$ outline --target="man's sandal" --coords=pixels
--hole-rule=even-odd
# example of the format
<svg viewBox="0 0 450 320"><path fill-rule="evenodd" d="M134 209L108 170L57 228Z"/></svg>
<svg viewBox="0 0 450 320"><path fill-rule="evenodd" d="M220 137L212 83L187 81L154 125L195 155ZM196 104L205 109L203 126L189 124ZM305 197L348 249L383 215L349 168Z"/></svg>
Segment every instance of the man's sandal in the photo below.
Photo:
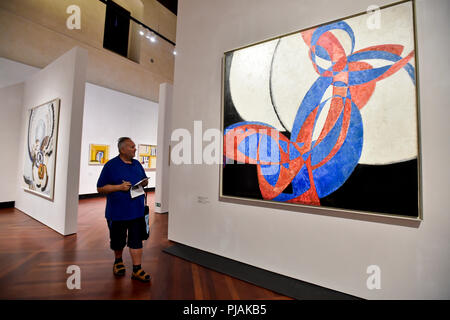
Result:
<svg viewBox="0 0 450 320"><path fill-rule="evenodd" d="M146 273L143 269L139 269L136 273L134 271L132 274L131 278L135 280L138 280L142 282L149 282L151 278L149 274Z"/></svg>
<svg viewBox="0 0 450 320"><path fill-rule="evenodd" d="M126 270L124 265L123 262L117 262L119 263L115 263L113 267L113 272L115 276L124 276L125 274L125 270Z"/></svg>

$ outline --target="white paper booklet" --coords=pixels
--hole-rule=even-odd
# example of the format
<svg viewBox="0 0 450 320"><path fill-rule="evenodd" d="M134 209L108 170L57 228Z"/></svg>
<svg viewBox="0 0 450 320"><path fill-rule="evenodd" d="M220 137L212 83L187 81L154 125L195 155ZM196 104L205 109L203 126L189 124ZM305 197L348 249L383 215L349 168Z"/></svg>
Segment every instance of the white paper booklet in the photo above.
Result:
<svg viewBox="0 0 450 320"><path fill-rule="evenodd" d="M131 198L134 198L139 196L144 195L144 189L140 184L145 181L149 179L149 177L146 177L138 182L130 188L130 192Z"/></svg>

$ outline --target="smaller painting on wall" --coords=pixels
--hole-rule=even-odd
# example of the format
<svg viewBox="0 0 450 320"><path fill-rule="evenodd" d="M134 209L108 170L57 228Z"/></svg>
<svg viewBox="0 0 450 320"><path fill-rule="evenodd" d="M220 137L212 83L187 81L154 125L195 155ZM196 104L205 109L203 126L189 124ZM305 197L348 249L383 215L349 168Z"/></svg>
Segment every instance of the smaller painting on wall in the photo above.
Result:
<svg viewBox="0 0 450 320"><path fill-rule="evenodd" d="M109 145L91 144L90 145L90 149L89 156L90 154L89 161L89 165L104 165L109 159Z"/></svg>
<svg viewBox="0 0 450 320"><path fill-rule="evenodd" d="M25 155L23 173L23 189L52 201L53 201L56 169L56 161L60 99L54 99L54 100L32 108L28 110L27 132L25 148L26 148Z"/></svg>
<svg viewBox="0 0 450 320"><path fill-rule="evenodd" d="M145 170L155 169L156 167L156 145L139 144L138 147L138 152L139 162L141 163Z"/></svg>

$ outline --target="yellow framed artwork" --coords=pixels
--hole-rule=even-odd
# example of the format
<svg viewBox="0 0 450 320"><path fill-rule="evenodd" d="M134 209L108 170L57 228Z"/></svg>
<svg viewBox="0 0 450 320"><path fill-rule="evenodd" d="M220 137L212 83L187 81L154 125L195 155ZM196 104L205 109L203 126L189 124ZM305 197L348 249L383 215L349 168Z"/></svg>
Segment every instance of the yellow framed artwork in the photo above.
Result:
<svg viewBox="0 0 450 320"><path fill-rule="evenodd" d="M141 163L145 170L157 169L156 168L156 145L152 145L140 144L138 146L138 152L139 162Z"/></svg>
<svg viewBox="0 0 450 320"><path fill-rule="evenodd" d="M109 159L109 145L90 144L89 161L89 165L104 165Z"/></svg>

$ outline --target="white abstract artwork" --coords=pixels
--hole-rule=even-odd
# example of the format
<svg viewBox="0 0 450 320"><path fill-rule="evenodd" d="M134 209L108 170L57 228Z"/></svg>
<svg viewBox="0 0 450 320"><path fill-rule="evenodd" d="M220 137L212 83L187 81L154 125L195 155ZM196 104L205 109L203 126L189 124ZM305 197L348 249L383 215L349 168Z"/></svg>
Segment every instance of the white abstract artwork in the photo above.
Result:
<svg viewBox="0 0 450 320"><path fill-rule="evenodd" d="M53 201L54 195L55 172L59 115L60 101L58 98L42 105L32 108L28 111L27 128L23 177L24 189L28 191Z"/></svg>

